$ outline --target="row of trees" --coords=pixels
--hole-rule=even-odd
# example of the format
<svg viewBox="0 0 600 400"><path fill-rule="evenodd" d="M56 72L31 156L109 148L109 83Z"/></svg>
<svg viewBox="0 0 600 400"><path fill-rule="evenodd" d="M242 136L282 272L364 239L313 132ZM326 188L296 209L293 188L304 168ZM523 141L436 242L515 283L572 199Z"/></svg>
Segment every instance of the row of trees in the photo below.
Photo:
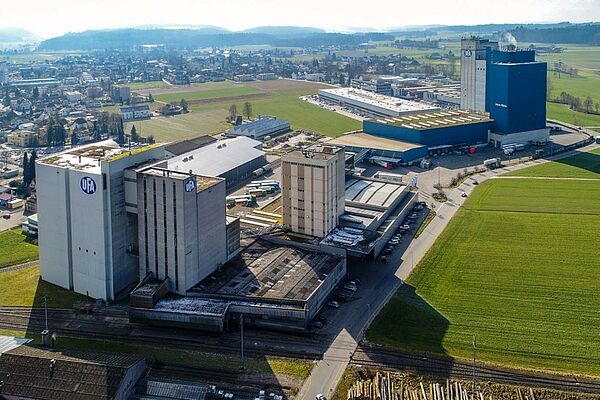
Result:
<svg viewBox="0 0 600 400"><path fill-rule="evenodd" d="M590 114L600 114L600 103L596 101L596 102L589 96L582 100L580 97L574 96L564 91L562 91L557 99L551 99L556 102L569 105L569 108L573 110Z"/></svg>
<svg viewBox="0 0 600 400"><path fill-rule="evenodd" d="M237 105L235 104L231 104L228 110L229 115L228 116L228 121L230 122L234 122L239 114L238 112ZM252 108L252 104L249 102L245 102L243 105L242 115L246 116L247 120L251 117L253 112Z"/></svg>

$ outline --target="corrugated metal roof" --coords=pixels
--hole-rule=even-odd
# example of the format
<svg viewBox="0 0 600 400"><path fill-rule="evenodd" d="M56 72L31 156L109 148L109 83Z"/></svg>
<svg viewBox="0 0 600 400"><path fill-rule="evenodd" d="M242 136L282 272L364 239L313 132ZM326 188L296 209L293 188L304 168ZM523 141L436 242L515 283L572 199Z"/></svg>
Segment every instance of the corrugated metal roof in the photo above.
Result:
<svg viewBox="0 0 600 400"><path fill-rule="evenodd" d="M165 398L183 400L203 400L206 398L207 390L206 386L176 383L157 381L148 381L146 388L146 395L151 396L156 396L160 398Z"/></svg>
<svg viewBox="0 0 600 400"><path fill-rule="evenodd" d="M22 345L28 343L32 341L32 339L19 338L8 336L0 336L0 355Z"/></svg>
<svg viewBox="0 0 600 400"><path fill-rule="evenodd" d="M192 170L196 174L211 176L220 176L237 167L265 155L263 151L256 148L262 143L256 140L243 136L232 139L224 140L213 143L190 152L171 159L167 161L169 169L184 171Z"/></svg>

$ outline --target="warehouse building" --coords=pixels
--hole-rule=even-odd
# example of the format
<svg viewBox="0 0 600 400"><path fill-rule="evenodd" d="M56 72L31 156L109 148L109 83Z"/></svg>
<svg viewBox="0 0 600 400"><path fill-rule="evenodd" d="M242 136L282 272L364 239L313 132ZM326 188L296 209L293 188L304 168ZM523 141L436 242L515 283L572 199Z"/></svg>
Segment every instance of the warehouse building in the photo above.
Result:
<svg viewBox="0 0 600 400"><path fill-rule="evenodd" d="M151 281L139 286L131 295L130 317L131 321L171 326L180 326L208 331L221 332L229 326L238 326L240 316L244 315L244 324L271 329L294 331L304 331L309 323L323 306L333 290L346 276L346 264L343 251L339 249L297 243L275 236L265 236L255 240L234 259L189 290L185 298L164 297L156 296L160 289L156 282Z"/></svg>
<svg viewBox="0 0 600 400"><path fill-rule="evenodd" d="M382 118L363 121L363 131L370 134L427 146L430 148L438 146L449 146L470 145L488 142L488 134L493 122L487 115L460 110L445 110L436 112L390 118Z"/></svg>
<svg viewBox="0 0 600 400"><path fill-rule="evenodd" d="M418 197L416 192L411 192L410 187L401 183L394 183L375 178L360 178L347 179L345 186L345 211L339 218L340 224L322 240L321 244L344 248L349 256L372 259L378 256L405 218L411 211Z"/></svg>
<svg viewBox="0 0 600 400"><path fill-rule="evenodd" d="M291 128L289 121L280 119L273 116L262 116L255 120L233 127L227 131L227 136L245 136L253 139L262 140L266 137L272 136L288 132Z"/></svg>
<svg viewBox="0 0 600 400"><path fill-rule="evenodd" d="M345 134L326 143L344 147L347 154L354 153L354 164L366 160L370 160L373 162L379 160L385 163L391 163L393 167L399 165L405 165L413 163L427 156L428 152L427 146L421 144L392 139L363 132L355 132Z"/></svg>
<svg viewBox="0 0 600 400"><path fill-rule="evenodd" d="M213 142L181 155L168 159L161 167L172 170L185 172L192 170L196 174L200 175L225 178L228 189L251 177L253 172L267 164L266 154L262 149L262 142L241 135L240 137Z"/></svg>
<svg viewBox="0 0 600 400"><path fill-rule="evenodd" d="M440 110L439 107L423 103L401 99L389 96L383 95L360 89L350 88L337 88L333 89L323 89L319 90L319 98L326 101L341 105L368 115L376 117L390 117L417 114Z"/></svg>

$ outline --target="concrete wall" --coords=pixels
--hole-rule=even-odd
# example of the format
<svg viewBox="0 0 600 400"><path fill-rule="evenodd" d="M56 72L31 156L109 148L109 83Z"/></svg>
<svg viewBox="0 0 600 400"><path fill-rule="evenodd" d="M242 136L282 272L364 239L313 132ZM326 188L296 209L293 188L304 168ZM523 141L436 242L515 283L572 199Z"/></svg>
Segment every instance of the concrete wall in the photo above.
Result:
<svg viewBox="0 0 600 400"><path fill-rule="evenodd" d="M37 182L36 187L38 213L40 269L42 279L61 287L69 289L73 289L71 265L70 228L68 170L64 168L38 164L37 162L36 167Z"/></svg>

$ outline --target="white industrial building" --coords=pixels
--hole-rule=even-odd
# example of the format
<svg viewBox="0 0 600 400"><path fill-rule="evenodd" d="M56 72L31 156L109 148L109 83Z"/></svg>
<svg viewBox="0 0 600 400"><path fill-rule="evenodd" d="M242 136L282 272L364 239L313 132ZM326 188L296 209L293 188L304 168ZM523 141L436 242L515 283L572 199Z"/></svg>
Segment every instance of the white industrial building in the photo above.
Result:
<svg viewBox="0 0 600 400"><path fill-rule="evenodd" d="M182 294L218 268L237 252L236 246L229 246L228 235L236 235L227 227L235 225L235 221L226 221L225 208L225 179L197 174L192 167L182 170L171 170L166 167L165 152L163 145L152 145L132 150L119 147L114 141L109 140L65 151L40 160L36 165L40 263L42 279L75 292L106 300L116 300L151 272L155 278L166 281L169 291Z"/></svg>
<svg viewBox="0 0 600 400"><path fill-rule="evenodd" d="M319 97L323 100L335 103L367 114L371 116L386 117L407 115L423 113L440 110L440 108L432 105L393 97L353 88L337 88L333 89L323 89L319 90Z"/></svg>
<svg viewBox="0 0 600 400"><path fill-rule="evenodd" d="M486 73L487 69L486 48L498 49L498 43L475 38L461 40L461 97L460 108L462 109L480 112L486 112Z"/></svg>
<svg viewBox="0 0 600 400"><path fill-rule="evenodd" d="M227 131L227 136L244 136L260 140L266 137L283 133L290 131L291 127L289 121L277 118L273 116L262 116L253 121L249 121L240 125L235 126Z"/></svg>

